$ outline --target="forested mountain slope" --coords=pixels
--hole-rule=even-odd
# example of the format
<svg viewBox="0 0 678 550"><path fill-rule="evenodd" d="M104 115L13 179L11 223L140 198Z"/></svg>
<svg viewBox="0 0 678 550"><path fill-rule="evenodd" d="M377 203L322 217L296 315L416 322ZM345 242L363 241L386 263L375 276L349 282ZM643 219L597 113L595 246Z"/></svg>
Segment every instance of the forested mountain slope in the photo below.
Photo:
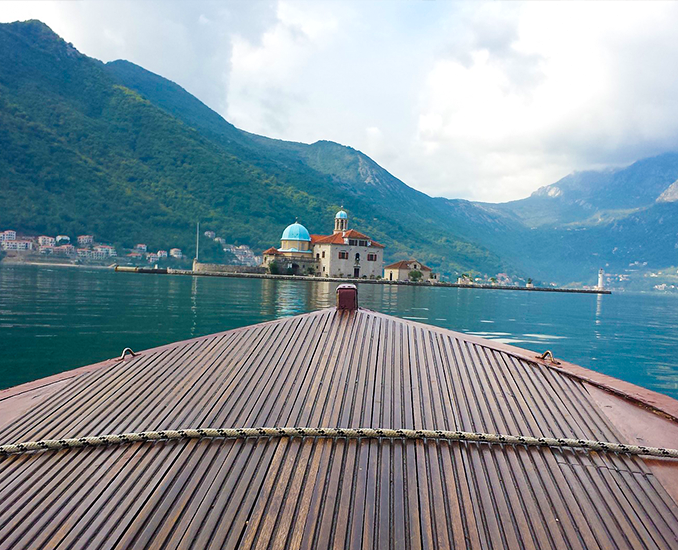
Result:
<svg viewBox="0 0 678 550"><path fill-rule="evenodd" d="M478 244L458 237L436 218L435 200L411 189L357 151L334 144L274 146L274 141L242 133L177 85L124 61L105 65L78 52L38 21L0 25L0 225L31 233L93 233L100 238L129 246L141 240L156 248L175 243L192 255L195 220L233 242L248 244L260 250L278 242L282 229L297 217L314 232L331 232L333 214L342 203L350 212L353 225L387 246L387 259L414 255L445 271L474 269L490 272L508 268L499 257ZM351 179L352 169L320 170L335 157L356 158L358 179ZM294 150L298 147L317 155L314 162ZM368 179L377 177L386 184L369 186ZM333 149L329 157L320 150ZM403 202L403 193L413 198Z"/></svg>

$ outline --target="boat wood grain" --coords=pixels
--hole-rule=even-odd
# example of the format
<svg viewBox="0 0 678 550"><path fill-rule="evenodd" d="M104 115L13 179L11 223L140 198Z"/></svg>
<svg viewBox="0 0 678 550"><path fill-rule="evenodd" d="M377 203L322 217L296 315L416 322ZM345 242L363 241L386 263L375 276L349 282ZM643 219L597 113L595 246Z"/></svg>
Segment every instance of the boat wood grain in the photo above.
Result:
<svg viewBox="0 0 678 550"><path fill-rule="evenodd" d="M490 445L472 442L320 439L308 437L158 442L9 456L0 460L0 548L384 548L678 548L678 507L673 497L678 481L678 463L664 460L562 449ZM462 430L638 443L641 436L628 426L636 411L653 445L677 446L674 403L633 387L631 393L667 410L664 416L620 395L628 385L600 378L580 367L551 368L524 350L365 310L337 311L333 308L151 349L124 360L113 360L0 393L0 442L190 427L314 426Z"/></svg>

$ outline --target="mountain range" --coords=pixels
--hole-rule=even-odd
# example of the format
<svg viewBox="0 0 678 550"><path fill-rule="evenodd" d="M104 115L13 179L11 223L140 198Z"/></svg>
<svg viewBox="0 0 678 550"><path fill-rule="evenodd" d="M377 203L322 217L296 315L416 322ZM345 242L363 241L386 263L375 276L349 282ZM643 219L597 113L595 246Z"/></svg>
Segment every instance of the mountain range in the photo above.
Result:
<svg viewBox="0 0 678 550"><path fill-rule="evenodd" d="M197 220L231 242L262 250L278 243L283 228L297 218L314 233L331 232L334 212L342 205L350 212L352 226L386 245L386 260L415 257L450 276L467 270L492 275L501 272L548 281L593 283L598 267L621 273L631 264L662 268L678 264L678 153L669 153L614 170L574 173L520 201L492 204L432 197L411 188L358 150L328 141L305 144L272 139L241 131L173 82L124 60L105 63L83 55L39 21L0 24L0 226L31 234L94 233L98 238L126 246L145 241L150 247L181 246L189 256L194 253L194 225Z"/></svg>

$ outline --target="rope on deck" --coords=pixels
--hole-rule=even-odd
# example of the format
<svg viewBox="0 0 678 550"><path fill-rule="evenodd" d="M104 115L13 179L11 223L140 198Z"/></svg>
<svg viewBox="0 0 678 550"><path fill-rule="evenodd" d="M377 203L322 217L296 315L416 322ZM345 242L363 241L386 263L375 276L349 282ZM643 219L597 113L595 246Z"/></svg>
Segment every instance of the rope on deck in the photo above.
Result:
<svg viewBox="0 0 678 550"><path fill-rule="evenodd" d="M54 440L45 440L4 445L0 447L0 456L36 451L98 446L165 440L174 440L212 438L289 437L297 437L386 439L464 441L497 444L563 448L579 448L594 451L672 458L678 458L678 450L581 439L522 436L456 431L367 428L352 429L348 428L269 427L256 428L208 428L150 431Z"/></svg>

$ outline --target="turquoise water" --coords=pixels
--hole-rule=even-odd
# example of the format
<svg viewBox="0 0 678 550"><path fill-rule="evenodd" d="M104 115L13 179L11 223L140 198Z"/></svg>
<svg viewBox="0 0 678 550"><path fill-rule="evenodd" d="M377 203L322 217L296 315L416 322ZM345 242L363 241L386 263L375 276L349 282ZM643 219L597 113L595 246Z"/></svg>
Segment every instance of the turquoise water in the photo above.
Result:
<svg viewBox="0 0 678 550"><path fill-rule="evenodd" d="M76 367L117 356L125 346L137 350L322 308L333 304L336 283L237 279L117 273L111 271L37 266L0 266L0 387L8 387ZM374 310L508 343L539 352L550 348L557 357L678 398L678 297L655 294L614 294L605 296L468 289L359 285L360 305Z"/></svg>

